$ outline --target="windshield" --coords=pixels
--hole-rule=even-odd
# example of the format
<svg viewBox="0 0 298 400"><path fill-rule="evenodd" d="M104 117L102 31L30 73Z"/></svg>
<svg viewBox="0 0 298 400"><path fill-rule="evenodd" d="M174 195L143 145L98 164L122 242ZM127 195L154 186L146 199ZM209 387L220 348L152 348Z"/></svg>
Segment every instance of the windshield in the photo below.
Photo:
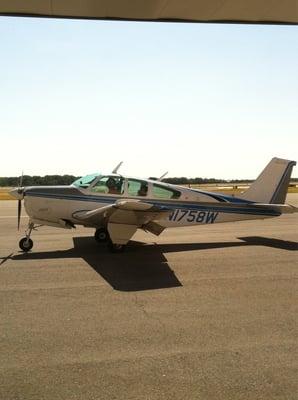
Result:
<svg viewBox="0 0 298 400"><path fill-rule="evenodd" d="M78 179L71 184L76 187L85 188L89 187L89 185L100 175L97 173L95 174L93 174L87 175Z"/></svg>

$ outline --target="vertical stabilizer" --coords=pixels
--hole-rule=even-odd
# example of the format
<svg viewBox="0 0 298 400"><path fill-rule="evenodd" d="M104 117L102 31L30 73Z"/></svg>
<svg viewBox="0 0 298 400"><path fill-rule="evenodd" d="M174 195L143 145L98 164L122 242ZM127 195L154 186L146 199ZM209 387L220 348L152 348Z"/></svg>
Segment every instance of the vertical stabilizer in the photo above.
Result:
<svg viewBox="0 0 298 400"><path fill-rule="evenodd" d="M293 167L296 165L296 161L284 160L286 159L273 158L258 177L245 192L238 197L254 202L278 204L284 204L290 179Z"/></svg>

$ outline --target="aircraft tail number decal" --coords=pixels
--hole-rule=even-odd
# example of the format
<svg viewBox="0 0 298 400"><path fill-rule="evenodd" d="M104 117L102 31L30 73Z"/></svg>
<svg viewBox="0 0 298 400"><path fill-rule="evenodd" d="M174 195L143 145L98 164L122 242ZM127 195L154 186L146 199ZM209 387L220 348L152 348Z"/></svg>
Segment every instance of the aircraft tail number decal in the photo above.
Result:
<svg viewBox="0 0 298 400"><path fill-rule="evenodd" d="M171 214L169 217L170 222L171 221L179 222L200 223L214 223L219 213L218 212L204 211L187 210L179 209L175 209Z"/></svg>

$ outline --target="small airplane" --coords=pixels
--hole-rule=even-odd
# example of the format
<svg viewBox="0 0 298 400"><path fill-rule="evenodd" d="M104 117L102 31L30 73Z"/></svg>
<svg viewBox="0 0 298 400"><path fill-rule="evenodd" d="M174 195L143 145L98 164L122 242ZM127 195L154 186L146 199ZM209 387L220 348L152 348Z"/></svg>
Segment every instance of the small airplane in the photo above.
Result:
<svg viewBox="0 0 298 400"><path fill-rule="evenodd" d="M253 220L277 217L284 213L298 212L298 208L285 204L285 200L292 170L296 162L277 158L273 158L254 182L247 190L236 197L164 183L159 180L142 179L118 175L118 170L122 163L118 164L111 174L103 175L99 174L87 175L75 181L69 186L42 186L24 187L20 186L9 193L18 200L18 230L20 225L21 210L23 198L26 211L29 217L28 227L25 233L25 237L20 240L19 245L24 252L30 251L34 245L30 234L38 227L44 225L69 229L74 228L78 225L95 228L95 239L100 243L107 243L112 252L122 252L129 241L139 228L159 236L167 228L181 227L247 220Z"/></svg>

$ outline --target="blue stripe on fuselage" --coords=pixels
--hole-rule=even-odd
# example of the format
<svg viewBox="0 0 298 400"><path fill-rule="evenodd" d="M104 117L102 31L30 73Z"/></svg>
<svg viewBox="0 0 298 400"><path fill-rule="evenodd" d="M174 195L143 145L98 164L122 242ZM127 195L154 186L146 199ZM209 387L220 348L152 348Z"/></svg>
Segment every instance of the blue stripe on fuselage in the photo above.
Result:
<svg viewBox="0 0 298 400"><path fill-rule="evenodd" d="M226 195L221 193L216 193L204 191L202 191L195 189L189 189L196 193L201 193L199 194L205 195L217 200L218 201L223 202L249 204L249 203L253 203L255 202L251 201L240 198L235 197L230 195Z"/></svg>

